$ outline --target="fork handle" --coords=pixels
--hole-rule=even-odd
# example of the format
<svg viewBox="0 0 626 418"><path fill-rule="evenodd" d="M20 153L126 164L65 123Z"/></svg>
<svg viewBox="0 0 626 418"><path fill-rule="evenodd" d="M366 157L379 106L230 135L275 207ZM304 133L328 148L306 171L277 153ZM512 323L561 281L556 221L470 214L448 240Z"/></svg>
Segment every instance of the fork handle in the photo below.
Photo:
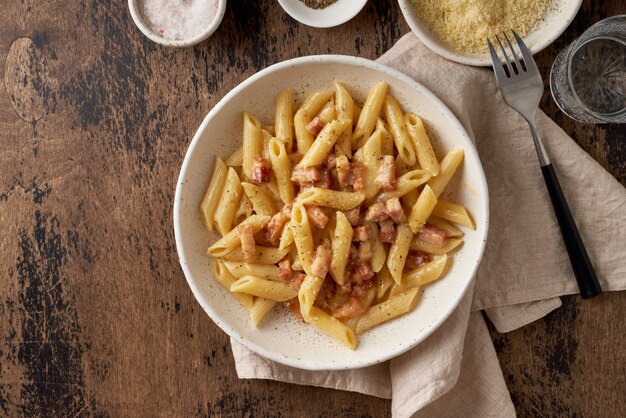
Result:
<svg viewBox="0 0 626 418"><path fill-rule="evenodd" d="M559 183L552 164L546 164L541 167L543 175L553 207L561 232L578 285L582 299L588 299L599 295L603 292L576 225L572 216L566 200Z"/></svg>

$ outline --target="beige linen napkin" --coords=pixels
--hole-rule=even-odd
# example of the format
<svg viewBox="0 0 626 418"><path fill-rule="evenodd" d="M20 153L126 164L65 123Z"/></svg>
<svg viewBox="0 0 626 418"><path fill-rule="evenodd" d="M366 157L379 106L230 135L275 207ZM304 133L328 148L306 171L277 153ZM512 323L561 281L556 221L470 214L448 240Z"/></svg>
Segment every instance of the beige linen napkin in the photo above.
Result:
<svg viewBox="0 0 626 418"><path fill-rule="evenodd" d="M542 317L560 305L559 295L578 293L577 287L550 203L526 122L515 112L505 105L496 86L493 73L485 69L465 66L445 60L429 50L412 34L408 34L378 60L408 75L428 88L446 103L459 119L475 142L487 177L490 196L490 229L485 253L474 284L452 316L429 338L412 350L385 363L357 370L311 372L288 367L267 360L231 342L239 378L260 378L353 391L391 399L393 417L441 417L458 416L460 410L465 417L516 416L482 313L483 309L500 333L510 331ZM626 284L626 190L543 113L539 111L537 124L604 290L625 290Z"/></svg>

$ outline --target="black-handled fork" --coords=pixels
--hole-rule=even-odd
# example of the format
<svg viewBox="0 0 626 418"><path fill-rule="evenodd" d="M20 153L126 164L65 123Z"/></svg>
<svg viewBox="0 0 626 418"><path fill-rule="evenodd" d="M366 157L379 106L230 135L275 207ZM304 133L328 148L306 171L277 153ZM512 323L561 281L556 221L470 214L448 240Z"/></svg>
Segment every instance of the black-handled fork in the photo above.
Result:
<svg viewBox="0 0 626 418"><path fill-rule="evenodd" d="M587 299L600 295L602 290L594 270L555 173L536 128L536 113L544 88L541 76L532 55L522 40L516 33L512 32L520 51L523 61L519 60L518 55L505 32L504 38L510 50L511 57L498 36L496 38L505 60L505 64L501 62L492 43L488 39L488 45L498 86L505 102L525 119L529 125L545 182L563 238L582 298Z"/></svg>

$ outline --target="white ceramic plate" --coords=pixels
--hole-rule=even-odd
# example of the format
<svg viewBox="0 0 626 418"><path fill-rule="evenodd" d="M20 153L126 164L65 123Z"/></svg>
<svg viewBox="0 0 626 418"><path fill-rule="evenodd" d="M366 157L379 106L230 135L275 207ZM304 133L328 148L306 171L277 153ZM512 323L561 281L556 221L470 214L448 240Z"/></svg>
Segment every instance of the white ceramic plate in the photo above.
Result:
<svg viewBox="0 0 626 418"><path fill-rule="evenodd" d="M575 17L583 0L551 0L553 5L543 21L541 21L536 29L525 37L524 41L533 54L542 50L556 40L565 30ZM464 64L476 66L491 66L491 60L488 52L479 54L475 53L464 53L456 50L438 39L418 16L413 7L410 0L399 0L402 12L410 28L421 41L433 51L447 59Z"/></svg>
<svg viewBox="0 0 626 418"><path fill-rule="evenodd" d="M399 72L376 62L352 57L327 55L298 58L274 65L254 75L228 93L207 115L195 135L186 154L177 184L174 206L174 223L177 249L183 271L198 302L218 326L237 341L266 358L294 367L314 370L358 368L381 362L405 352L427 338L455 309L473 278L483 252L488 226L488 192L483 170L474 146L461 125L448 108L426 88ZM275 308L256 330L250 323L249 315L213 277L210 259L206 256L206 248L219 237L205 229L199 210L199 205L208 183L215 154L224 159L242 143L242 111L249 111L266 124L273 122L274 100L280 90L288 86L293 88L297 102L301 103L306 94L321 89L332 89L334 79L343 81L356 100L362 103L369 87L381 80L386 81L402 106L422 116L426 122L434 147L440 158L446 150L458 147L465 149L465 160L447 193L448 198L465 205L473 216L477 226L476 231L466 230L464 245L452 257L451 269L445 278L426 287L415 311L371 330L359 337L359 345L356 351L349 350L307 324L297 322L292 313L282 307Z"/></svg>
<svg viewBox="0 0 626 418"><path fill-rule="evenodd" d="M292 17L296 20L308 26L319 28L328 28L340 25L348 21L358 14L361 9L365 6L368 0L338 0L333 4L323 9L313 9L308 7L300 0L277 0L282 8Z"/></svg>

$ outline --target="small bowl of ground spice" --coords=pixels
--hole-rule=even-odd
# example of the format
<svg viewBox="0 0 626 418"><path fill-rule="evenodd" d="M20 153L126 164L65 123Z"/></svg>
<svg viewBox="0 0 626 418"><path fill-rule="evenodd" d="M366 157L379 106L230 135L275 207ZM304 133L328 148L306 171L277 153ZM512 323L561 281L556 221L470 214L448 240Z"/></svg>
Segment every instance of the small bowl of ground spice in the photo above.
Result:
<svg viewBox="0 0 626 418"><path fill-rule="evenodd" d="M146 37L159 44L175 47L184 47L196 44L206 39L215 31L222 21L226 7L226 0L129 0L128 4L131 15L136 25Z"/></svg>
<svg viewBox="0 0 626 418"><path fill-rule="evenodd" d="M478 66L491 66L491 61L487 48L487 39L495 40L495 35L514 30L523 37L526 44L534 55L550 44L560 36L575 17L583 0L440 0L436 1L424 0L399 0L402 12L413 33L430 49L447 59L464 64Z"/></svg>
<svg viewBox="0 0 626 418"><path fill-rule="evenodd" d="M326 28L338 26L348 21L358 14L368 1L366 0L277 0L283 9L294 19L308 26L319 28Z"/></svg>

